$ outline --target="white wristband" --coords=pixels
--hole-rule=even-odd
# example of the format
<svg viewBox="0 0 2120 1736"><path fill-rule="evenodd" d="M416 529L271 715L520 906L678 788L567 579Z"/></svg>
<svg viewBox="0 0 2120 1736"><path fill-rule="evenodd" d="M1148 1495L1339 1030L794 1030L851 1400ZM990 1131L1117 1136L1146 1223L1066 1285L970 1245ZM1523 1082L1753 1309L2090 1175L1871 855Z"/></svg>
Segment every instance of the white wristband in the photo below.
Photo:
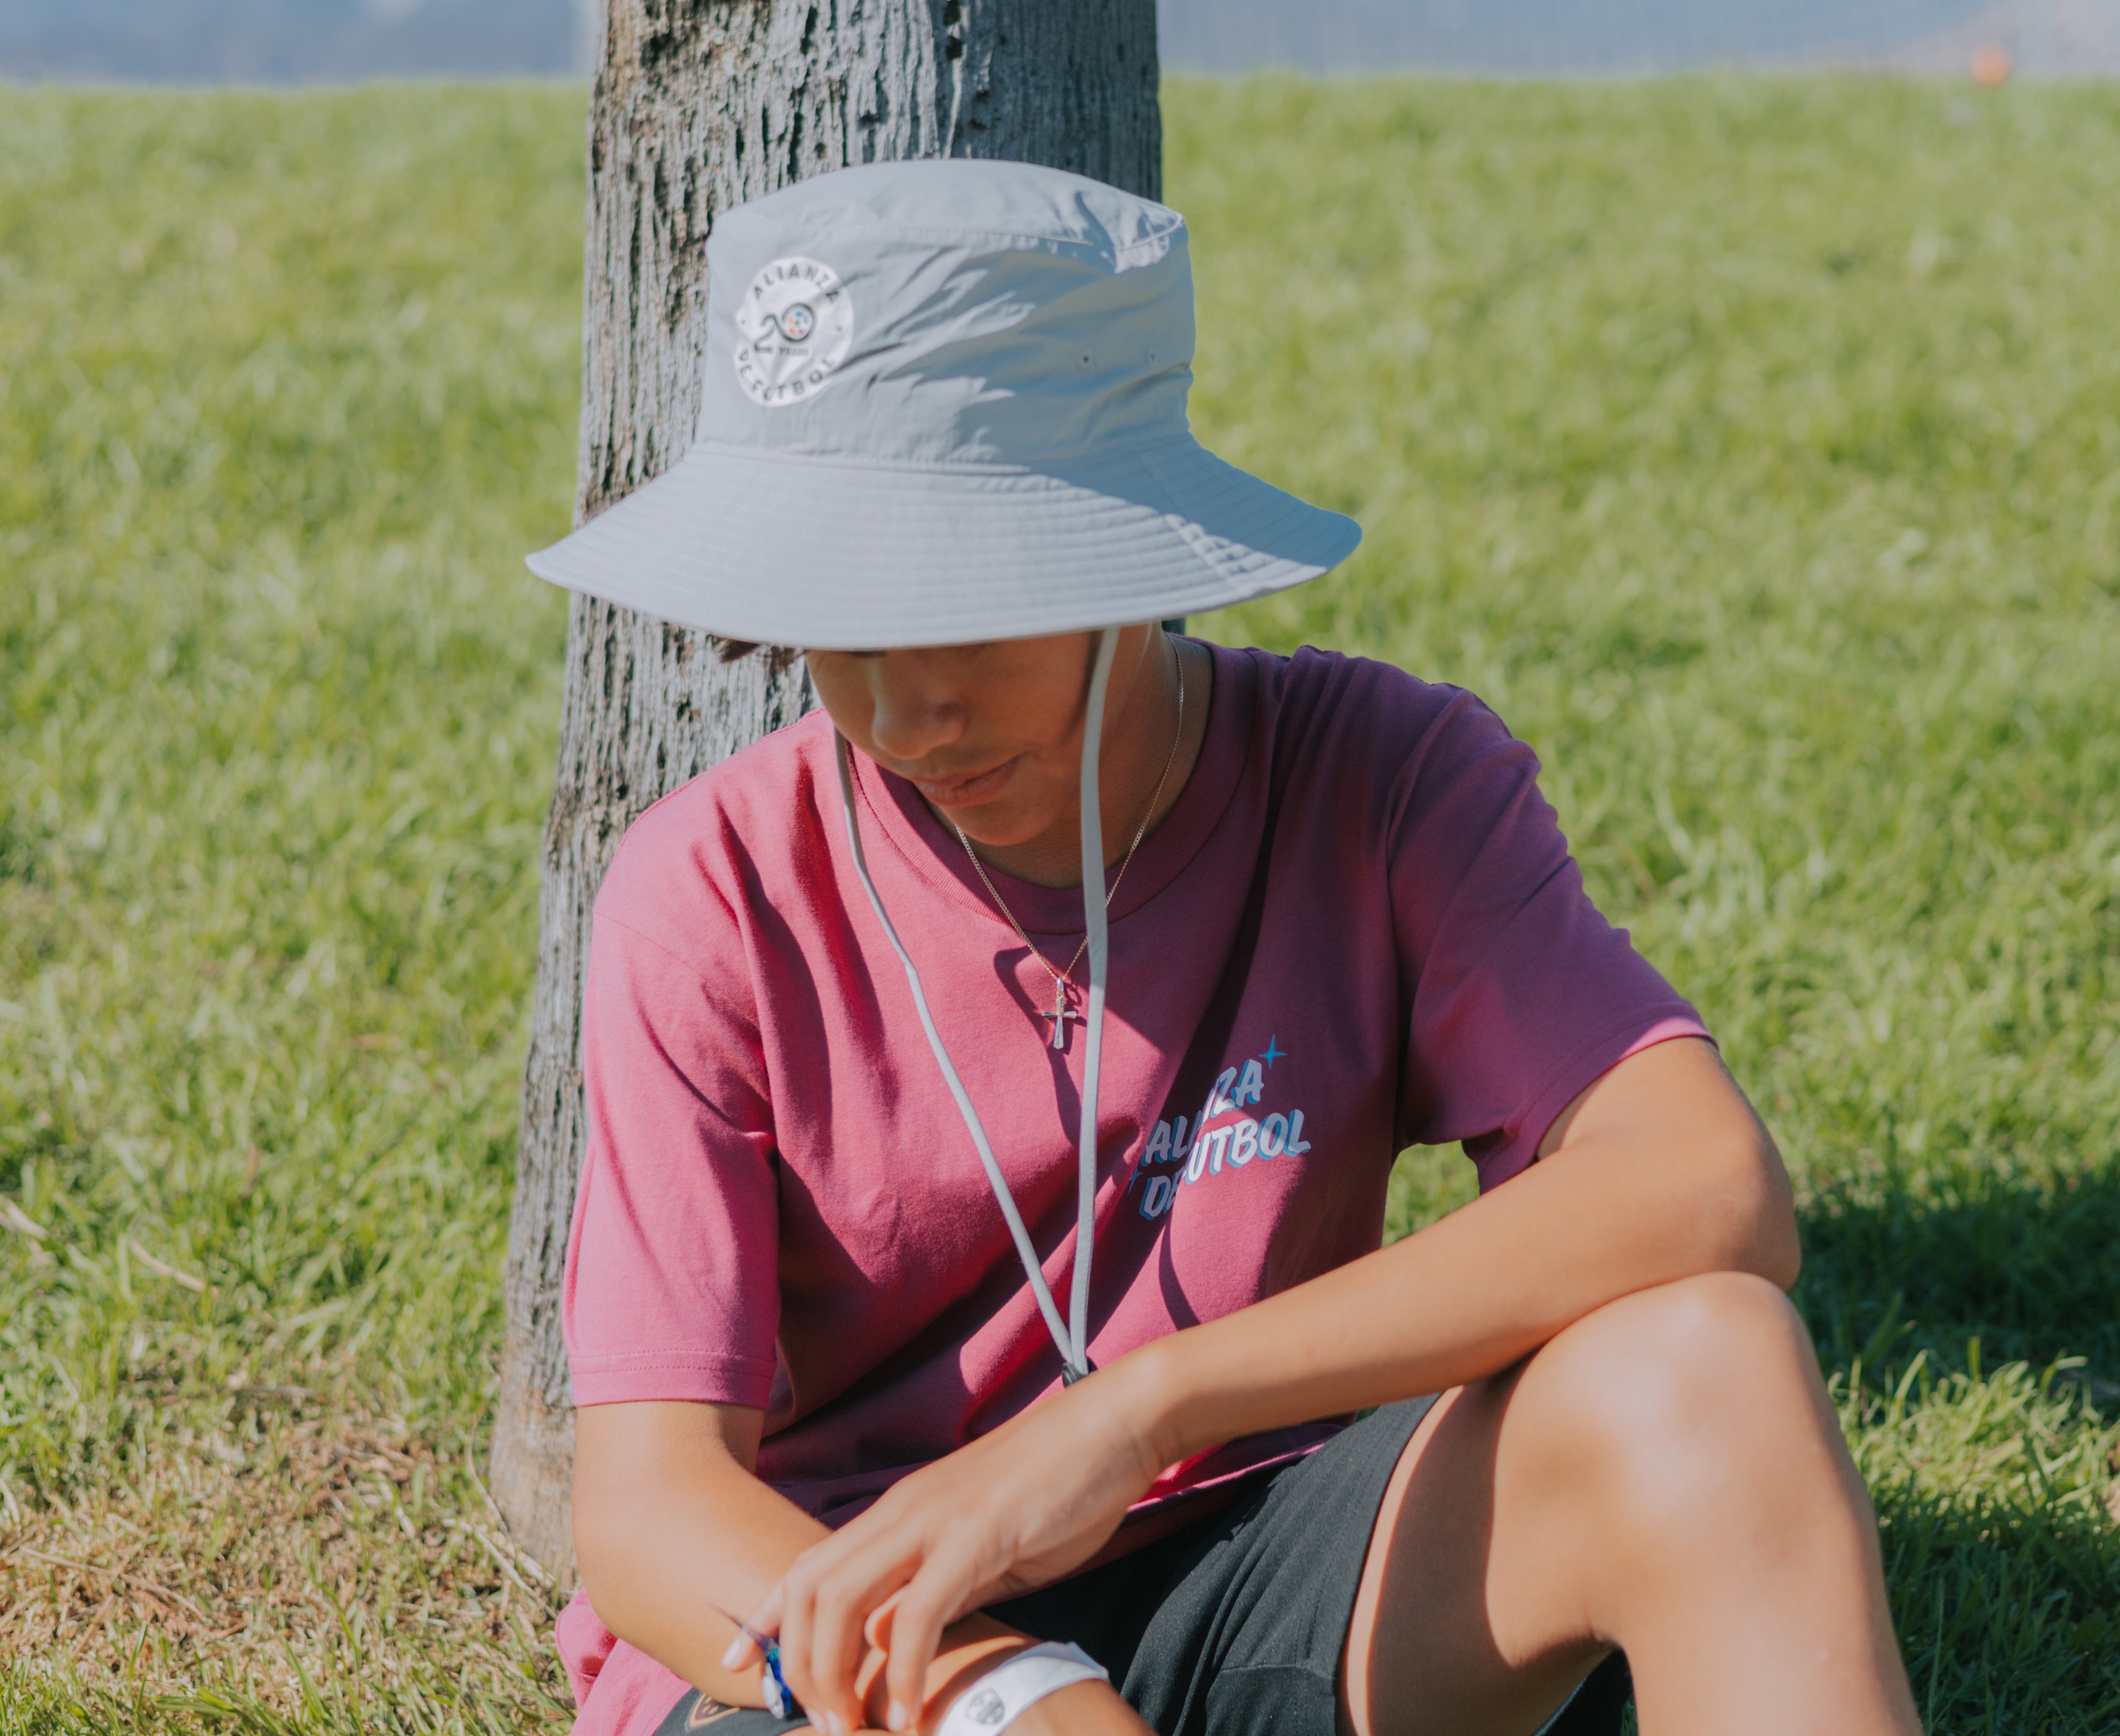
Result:
<svg viewBox="0 0 2120 1736"><path fill-rule="evenodd" d="M1076 1645L1046 1642L1018 1652L974 1683L951 1705L937 1729L936 1736L997 1736L1030 1706L1058 1690L1085 1680L1109 1680L1108 1673Z"/></svg>

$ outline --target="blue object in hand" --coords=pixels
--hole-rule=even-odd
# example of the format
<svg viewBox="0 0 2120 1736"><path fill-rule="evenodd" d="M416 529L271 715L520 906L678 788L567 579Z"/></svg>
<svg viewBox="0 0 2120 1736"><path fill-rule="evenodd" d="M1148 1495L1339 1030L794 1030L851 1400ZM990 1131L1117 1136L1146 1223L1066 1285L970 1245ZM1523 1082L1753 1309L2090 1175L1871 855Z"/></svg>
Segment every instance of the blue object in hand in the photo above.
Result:
<svg viewBox="0 0 2120 1736"><path fill-rule="evenodd" d="M764 1659L764 1672L761 1684L766 1710L775 1718L785 1720L801 1715L799 1706L788 1687L781 1669L779 1648L776 1640L760 1633L730 1613L715 1606L760 1653Z"/></svg>

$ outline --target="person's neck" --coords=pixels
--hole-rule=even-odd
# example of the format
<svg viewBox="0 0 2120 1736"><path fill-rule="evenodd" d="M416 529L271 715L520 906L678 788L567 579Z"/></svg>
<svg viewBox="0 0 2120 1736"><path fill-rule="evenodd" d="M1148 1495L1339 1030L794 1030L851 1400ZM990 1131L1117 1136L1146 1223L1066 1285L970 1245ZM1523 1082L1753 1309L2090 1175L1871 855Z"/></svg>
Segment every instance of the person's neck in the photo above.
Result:
<svg viewBox="0 0 2120 1736"><path fill-rule="evenodd" d="M1151 642L1147 653L1153 663L1132 686L1122 710L1108 719L1100 772L1100 803L1108 874L1124 859L1160 779L1164 788L1148 823L1150 831L1169 812L1185 788L1204 742L1212 684L1212 660L1204 645L1173 638L1165 650ZM1033 838L1006 847L975 844L979 856L990 868L1029 883L1058 888L1079 886L1082 879L1079 802L1071 803L1049 827ZM1183 659L1184 702L1179 716L1178 668Z"/></svg>

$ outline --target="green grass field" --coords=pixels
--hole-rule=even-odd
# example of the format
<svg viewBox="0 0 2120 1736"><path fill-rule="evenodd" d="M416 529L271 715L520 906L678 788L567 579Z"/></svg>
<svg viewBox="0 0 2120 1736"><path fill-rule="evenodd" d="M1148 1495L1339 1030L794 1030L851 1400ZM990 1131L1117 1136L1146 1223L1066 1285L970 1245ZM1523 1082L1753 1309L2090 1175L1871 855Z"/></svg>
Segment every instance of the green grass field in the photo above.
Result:
<svg viewBox="0 0 2120 1736"><path fill-rule="evenodd" d="M1230 457L1362 519L1369 539L1343 575L1205 630L1362 650L1481 691L1545 756L1548 784L1603 904L1705 1012L1800 1176L1808 1264L1799 1295L1878 1505L1904 1650L1931 1728L1958 1735L2120 1729L2120 91L2019 87L1994 95L1894 81L1688 81L1650 85L1176 83L1167 94L1169 195L1193 221L1202 304L1197 426ZM518 562L566 524L578 389L580 94L526 86L216 97L0 92L0 1730L556 1731L567 1716L535 1569L508 1550L479 1487L535 922L537 841L551 770L564 608ZM1394 1194L1401 1228L1462 1201L1470 1168L1453 1152L1410 1154Z"/></svg>

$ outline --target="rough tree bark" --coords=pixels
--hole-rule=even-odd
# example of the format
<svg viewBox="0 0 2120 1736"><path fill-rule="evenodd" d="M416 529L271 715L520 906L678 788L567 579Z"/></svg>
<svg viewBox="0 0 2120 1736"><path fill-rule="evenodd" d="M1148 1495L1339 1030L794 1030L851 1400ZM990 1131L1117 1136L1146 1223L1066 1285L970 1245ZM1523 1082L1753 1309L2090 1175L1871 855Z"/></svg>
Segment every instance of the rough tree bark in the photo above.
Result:
<svg viewBox="0 0 2120 1736"><path fill-rule="evenodd" d="M576 521L584 520L674 463L688 444L696 411L705 292L704 239L717 212L808 175L856 162L949 155L1031 161L1072 170L1152 197L1160 193L1161 147L1154 0L611 0L599 43L588 128L584 377ZM643 807L722 757L803 712L809 691L799 659L778 653L722 666L703 637L579 596L570 614L558 777L546 838L540 955L505 1285L507 1324L490 1468L493 1492L518 1543L565 1583L573 1577L568 1505L574 1430L558 1313L563 1259L584 1128L579 1061L580 985L594 894L619 836Z"/></svg>

